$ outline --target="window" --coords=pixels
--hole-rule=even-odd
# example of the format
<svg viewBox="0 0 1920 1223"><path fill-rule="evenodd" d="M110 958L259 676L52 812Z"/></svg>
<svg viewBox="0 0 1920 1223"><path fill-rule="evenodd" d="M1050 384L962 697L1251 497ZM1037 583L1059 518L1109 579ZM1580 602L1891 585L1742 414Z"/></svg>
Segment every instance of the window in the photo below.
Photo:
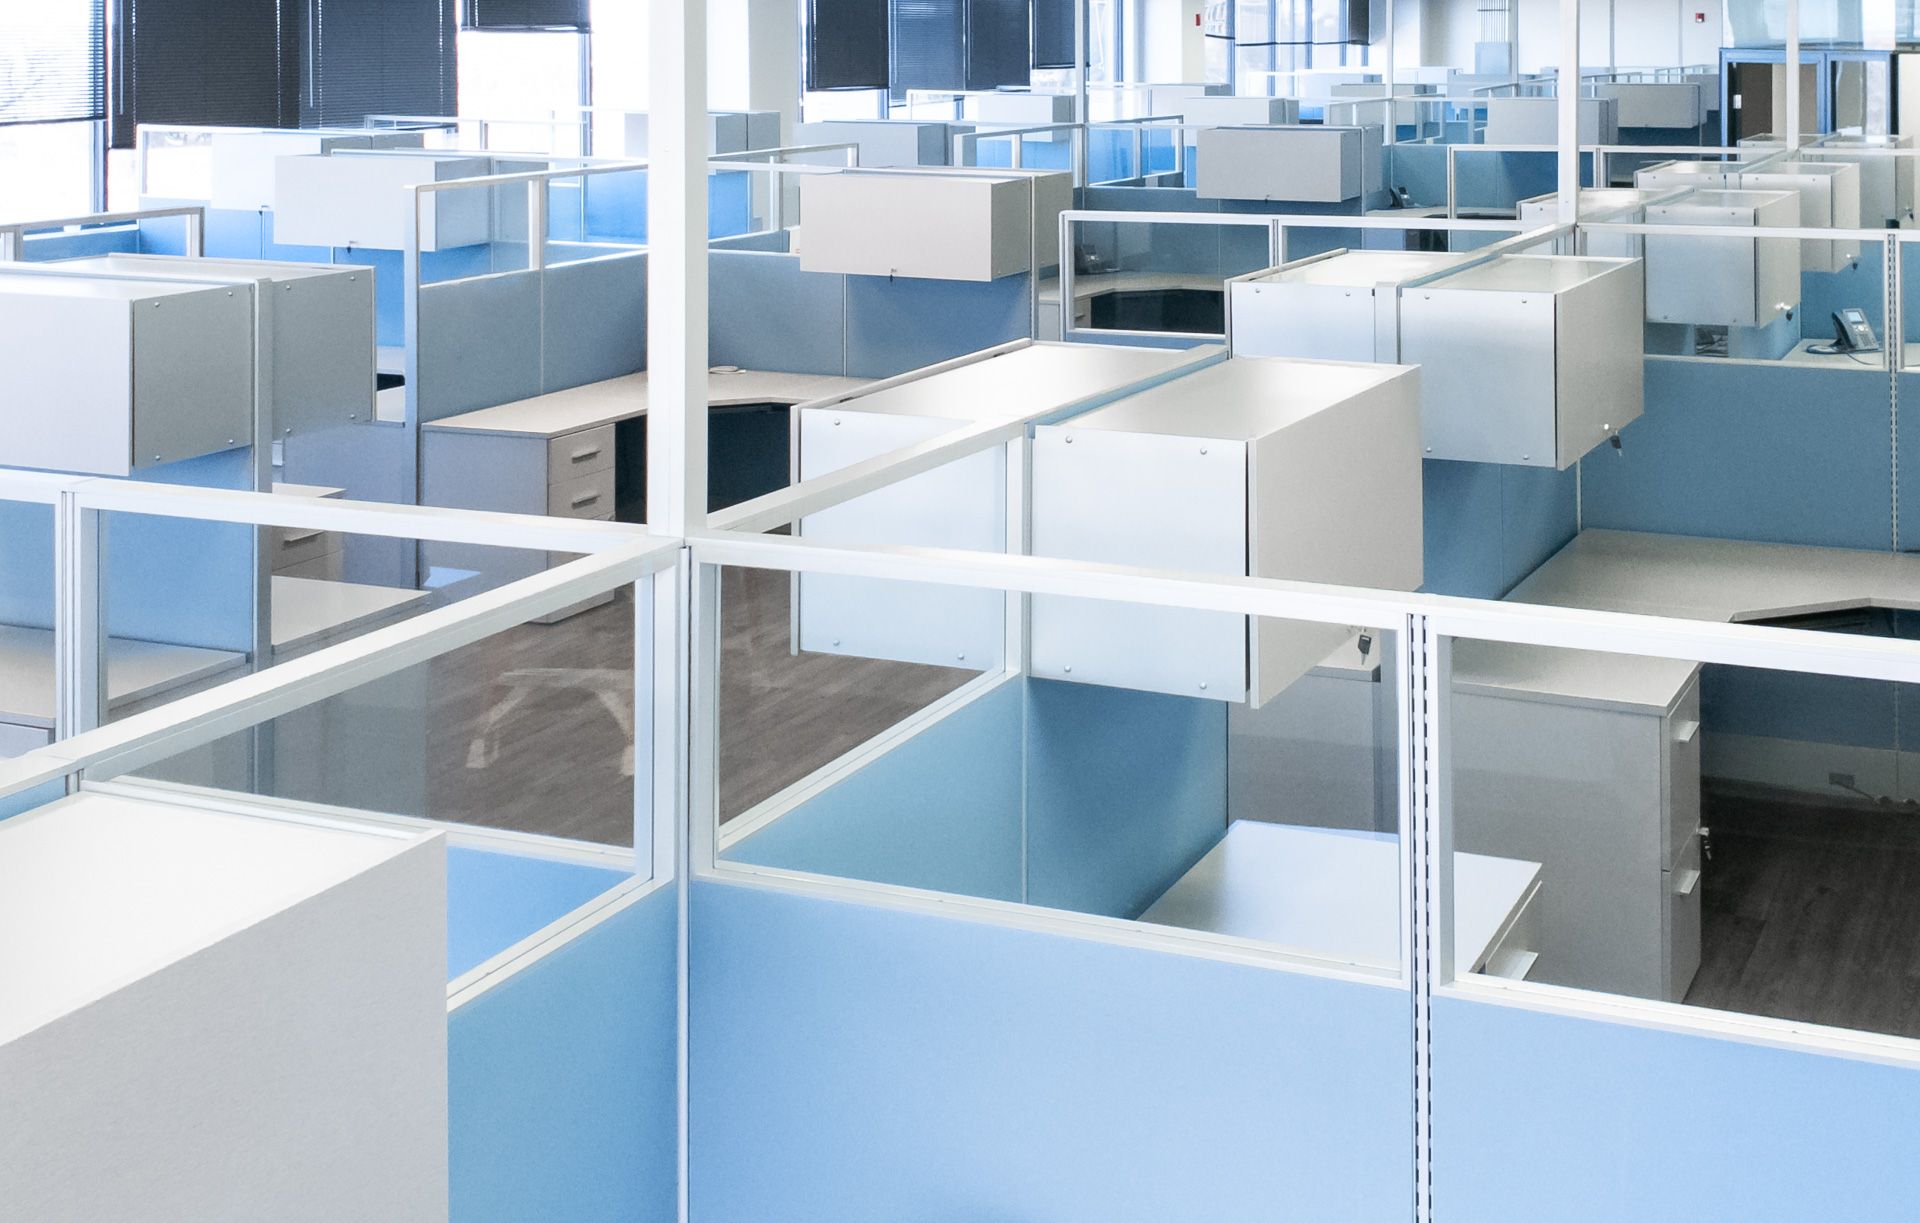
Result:
<svg viewBox="0 0 1920 1223"><path fill-rule="evenodd" d="M47 0L0 7L0 214L9 217L54 216L88 211L94 206L98 181L98 125L104 118L104 12L98 0Z"/></svg>

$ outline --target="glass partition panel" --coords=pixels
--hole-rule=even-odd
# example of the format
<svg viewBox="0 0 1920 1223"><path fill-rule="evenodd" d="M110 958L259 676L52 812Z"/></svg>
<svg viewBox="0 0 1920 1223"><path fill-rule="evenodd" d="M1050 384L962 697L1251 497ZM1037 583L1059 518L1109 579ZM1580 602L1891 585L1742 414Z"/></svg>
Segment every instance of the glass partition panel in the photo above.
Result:
<svg viewBox="0 0 1920 1223"><path fill-rule="evenodd" d="M1395 635L1380 630L931 583L711 567L702 590L718 598L712 661L719 745L713 786L719 864L880 884L1152 925L1397 978L1401 969L1403 864L1399 834L1399 696L1391 678Z"/></svg>
<svg viewBox="0 0 1920 1223"><path fill-rule="evenodd" d="M55 527L54 506L43 502L11 499L0 493L0 660L0 761L46 746L55 736L59 707L55 646L56 622ZM0 815L12 813L0 800Z"/></svg>
<svg viewBox="0 0 1920 1223"><path fill-rule="evenodd" d="M1074 228L1073 326L1077 329L1221 336L1225 331L1224 280L1276 263L1272 227L1266 224L1189 224L1131 220L1077 223ZM1056 292L1051 302L1058 309Z"/></svg>

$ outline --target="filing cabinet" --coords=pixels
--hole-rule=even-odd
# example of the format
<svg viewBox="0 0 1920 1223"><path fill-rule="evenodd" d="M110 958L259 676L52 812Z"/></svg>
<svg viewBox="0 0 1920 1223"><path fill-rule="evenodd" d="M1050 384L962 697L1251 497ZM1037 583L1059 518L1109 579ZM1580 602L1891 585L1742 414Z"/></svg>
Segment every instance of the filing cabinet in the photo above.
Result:
<svg viewBox="0 0 1920 1223"><path fill-rule="evenodd" d="M400 154L283 157L276 160L274 240L283 245L401 250L405 245L406 214L414 199L409 187L423 183L485 176L493 171L489 159L481 157L440 157ZM430 192L420 203L419 242L421 251L446 250L490 241L492 188Z"/></svg>
<svg viewBox="0 0 1920 1223"><path fill-rule="evenodd" d="M1399 361L1398 297L1401 284L1442 273L1472 256L1459 253L1376 250L1356 250L1307 259L1229 281L1229 343L1234 356L1275 356L1390 363Z"/></svg>
<svg viewBox="0 0 1920 1223"><path fill-rule="evenodd" d="M1912 135L1872 136L1835 134L1825 138L1814 154L1823 162L1854 164L1859 169L1861 226L1865 228L1878 228L1910 220L1915 210L1916 182L1920 180L1920 158L1896 155L1898 150L1912 150L1914 144Z"/></svg>
<svg viewBox="0 0 1920 1223"><path fill-rule="evenodd" d="M1558 141L1558 99L1550 97L1489 97L1484 100L1486 115L1483 143L1487 145L1556 145ZM1617 104L1612 98L1582 98L1578 108L1578 141L1581 146L1617 144L1619 140Z"/></svg>
<svg viewBox="0 0 1920 1223"><path fill-rule="evenodd" d="M1214 127L1197 133L1196 195L1200 198L1336 204L1360 196L1364 189L1365 132L1361 127L1300 126Z"/></svg>
<svg viewBox="0 0 1920 1223"><path fill-rule="evenodd" d="M953 135L974 130L972 125L938 121L876 120L829 120L795 125L795 144L802 145L852 143L856 145L859 165L866 168L895 167L946 166L950 161Z"/></svg>
<svg viewBox="0 0 1920 1223"><path fill-rule="evenodd" d="M1423 451L1429 458L1566 468L1641 414L1643 407L1643 278L1641 261L1560 256L1502 256L1401 293L1401 360L1421 366Z"/></svg>
<svg viewBox="0 0 1920 1223"><path fill-rule="evenodd" d="M1800 160L1740 173L1736 182L1741 190L1796 192L1800 196L1799 225L1810 228L1858 229L1860 225L1860 170L1853 164ZM1799 243L1801 266L1805 271L1836 272L1846 269L1859 255L1859 242L1849 239L1803 240Z"/></svg>
<svg viewBox="0 0 1920 1223"><path fill-rule="evenodd" d="M1682 1002L1700 965L1701 877L1699 667L1692 663L1487 642L1455 642L1450 722L1455 849L1522 858L1542 863L1538 981L1652 999Z"/></svg>
<svg viewBox="0 0 1920 1223"><path fill-rule="evenodd" d="M1300 123L1300 102L1292 98L1222 95L1197 95L1172 99L1162 104L1156 114L1180 114L1186 124L1201 127L1260 125L1290 125ZM1194 133L1189 132L1187 143L1194 143Z"/></svg>
<svg viewBox="0 0 1920 1223"><path fill-rule="evenodd" d="M1234 358L1069 420L1035 428L1030 486L1032 552L1038 556L1182 571L1412 590L1422 579L1422 469L1418 447L1418 372L1401 366L1264 358ZM1262 705L1318 664L1352 633L1350 627L1037 595L1031 609L1031 669L1039 677Z"/></svg>
<svg viewBox="0 0 1920 1223"><path fill-rule="evenodd" d="M1678 130L1697 129L1706 123L1710 107L1707 100L1708 89L1700 85L1683 82L1601 82L1593 86L1595 96L1615 102L1618 129L1655 129Z"/></svg>
<svg viewBox="0 0 1920 1223"><path fill-rule="evenodd" d="M1580 223L1641 223L1644 219L1647 198L1656 193L1636 188L1600 188L1580 191L1578 198L1578 219ZM1637 235L1591 233L1586 235L1584 255L1609 258L1637 258L1643 255L1643 239ZM1550 193L1520 201L1518 205L1518 218L1524 228L1531 229L1558 224L1558 195Z"/></svg>
<svg viewBox="0 0 1920 1223"><path fill-rule="evenodd" d="M1801 263L1795 239L1648 235L1646 239L1646 317L1652 322L1737 327L1763 327L1776 320L1799 303ZM1695 191L1670 202L1647 205L1646 220L1650 224L1727 226L1731 232L1743 228L1793 228L1800 223L1800 200L1796 193L1747 191Z"/></svg>
<svg viewBox="0 0 1920 1223"><path fill-rule="evenodd" d="M0 465L120 477L153 466L253 443L254 320L251 293L235 286L59 275L0 273L0 402L7 428L0 430Z"/></svg>
<svg viewBox="0 0 1920 1223"><path fill-rule="evenodd" d="M1059 213L1071 200L1071 176L1066 174L948 174L870 173L852 170L843 173L805 176L800 183L801 219L800 265L806 271L984 282L1029 270L1037 254L1042 269L1057 262Z"/></svg>
<svg viewBox="0 0 1920 1223"><path fill-rule="evenodd" d="M244 211L273 210L276 198L276 163L280 157L328 154L336 150L421 148L425 140L421 132L382 131L352 132L317 130L264 130L224 129L213 132L209 139L211 158L211 195L208 202L211 208Z"/></svg>

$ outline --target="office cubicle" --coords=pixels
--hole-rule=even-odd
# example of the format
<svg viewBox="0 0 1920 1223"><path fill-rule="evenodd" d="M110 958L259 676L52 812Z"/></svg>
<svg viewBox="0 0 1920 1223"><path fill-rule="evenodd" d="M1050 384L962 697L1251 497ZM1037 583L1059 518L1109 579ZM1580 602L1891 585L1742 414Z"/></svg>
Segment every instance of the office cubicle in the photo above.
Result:
<svg viewBox="0 0 1920 1223"><path fill-rule="evenodd" d="M35 508L47 539L9 538L47 554L56 612L41 652L11 629L5 643L8 689L43 680L58 720L52 745L0 762L0 815L17 816L69 794L274 823L445 835L445 910L419 915L444 928L446 1063L430 1068L443 1079L453 1217L514 1218L592 1210L670 1212L676 1175L675 964L673 688L656 682L654 659L673 642L675 545L632 528L117 482L12 475L0 487L5 499ZM168 666L178 660L107 635L116 602L96 541L112 550L117 519L211 520L238 531L333 531L558 551L579 558L517 584L406 617L363 622L265 670ZM609 596L611 619L590 656L555 649L534 619ZM575 799L561 812L552 799L558 779L528 767L556 734L568 740ZM316 763L361 775L357 794L313 789ZM586 830L574 817L598 806L610 827ZM105 587L98 614L72 592ZM329 997L339 981L321 974L309 987Z"/></svg>

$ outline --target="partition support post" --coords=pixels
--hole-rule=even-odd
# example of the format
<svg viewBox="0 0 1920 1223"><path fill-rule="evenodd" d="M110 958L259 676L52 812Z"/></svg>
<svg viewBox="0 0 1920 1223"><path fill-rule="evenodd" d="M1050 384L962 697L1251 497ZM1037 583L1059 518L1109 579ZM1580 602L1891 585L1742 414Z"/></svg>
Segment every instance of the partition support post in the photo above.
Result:
<svg viewBox="0 0 1920 1223"><path fill-rule="evenodd" d="M651 72L653 137L648 162L648 266L647 361L649 390L646 522L656 531L679 536L704 527L707 509L708 307L706 131L706 0L652 5Z"/></svg>
<svg viewBox="0 0 1920 1223"><path fill-rule="evenodd" d="M107 711L104 654L106 630L102 573L103 533L100 511L82 506L77 492L62 491L55 505L55 736L62 739L100 727ZM77 778L69 778L69 786L77 785Z"/></svg>
<svg viewBox="0 0 1920 1223"><path fill-rule="evenodd" d="M1557 221L1564 225L1573 225L1577 222L1580 179L1579 107L1580 103L1580 0L1560 0L1561 49L1557 84L1558 158Z"/></svg>
<svg viewBox="0 0 1920 1223"><path fill-rule="evenodd" d="M1075 51L1075 121L1084 128L1091 123L1089 93L1090 49L1090 26L1088 10L1089 0L1073 0L1075 27L1074 39ZM1086 146L1083 142L1080 151L1079 182L1088 182L1088 163Z"/></svg>
<svg viewBox="0 0 1920 1223"><path fill-rule="evenodd" d="M1801 143L1800 84L1801 33L1799 0L1786 0L1785 101L1787 124L1785 131L1786 145L1789 150L1797 150Z"/></svg>

